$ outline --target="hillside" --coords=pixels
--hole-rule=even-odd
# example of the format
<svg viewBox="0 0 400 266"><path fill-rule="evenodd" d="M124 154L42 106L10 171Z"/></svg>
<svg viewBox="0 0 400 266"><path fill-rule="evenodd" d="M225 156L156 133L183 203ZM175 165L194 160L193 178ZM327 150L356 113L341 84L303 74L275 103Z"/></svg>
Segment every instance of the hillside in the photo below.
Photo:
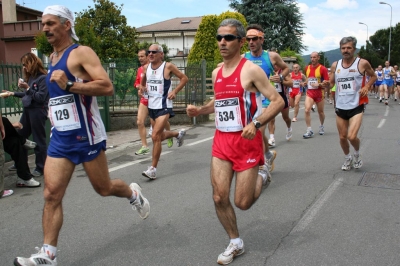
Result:
<svg viewBox="0 0 400 266"><path fill-rule="evenodd" d="M341 51L340 53L340 48L338 48L333 50L327 51L324 52L326 57L329 62L330 65L334 62L342 58ZM310 54L306 55L304 55L302 56L303 60L304 63L307 64L310 62ZM357 53L359 49L357 49L356 53L357 55ZM319 52L321 51L316 51Z"/></svg>

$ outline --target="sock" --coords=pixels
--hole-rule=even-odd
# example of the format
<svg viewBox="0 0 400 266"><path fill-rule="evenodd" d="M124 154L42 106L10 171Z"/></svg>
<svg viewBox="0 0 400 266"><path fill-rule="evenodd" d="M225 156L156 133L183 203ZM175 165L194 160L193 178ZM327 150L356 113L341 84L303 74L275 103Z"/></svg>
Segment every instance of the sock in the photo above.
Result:
<svg viewBox="0 0 400 266"><path fill-rule="evenodd" d="M357 156L359 156L359 151L354 151L354 155Z"/></svg>
<svg viewBox="0 0 400 266"><path fill-rule="evenodd" d="M270 139L274 139L274 134L270 134Z"/></svg>
<svg viewBox="0 0 400 266"><path fill-rule="evenodd" d="M130 203L132 203L136 200L137 196L137 192L133 191L132 190L132 194L131 198L129 198Z"/></svg>
<svg viewBox="0 0 400 266"><path fill-rule="evenodd" d="M45 244L43 244L43 248L42 246L44 252L45 252L53 261L56 256L57 251L57 247L51 245Z"/></svg>
<svg viewBox="0 0 400 266"><path fill-rule="evenodd" d="M307 131L312 131L312 128L311 127L307 127Z"/></svg>
<svg viewBox="0 0 400 266"><path fill-rule="evenodd" d="M240 238L234 238L236 239L232 239L231 238L230 243L232 243L238 246L241 246L242 242Z"/></svg>
<svg viewBox="0 0 400 266"><path fill-rule="evenodd" d="M350 152L349 154L345 155L346 160L347 159L351 158Z"/></svg>
<svg viewBox="0 0 400 266"><path fill-rule="evenodd" d="M287 129L288 132L291 132L292 130L291 126L290 128Z"/></svg>

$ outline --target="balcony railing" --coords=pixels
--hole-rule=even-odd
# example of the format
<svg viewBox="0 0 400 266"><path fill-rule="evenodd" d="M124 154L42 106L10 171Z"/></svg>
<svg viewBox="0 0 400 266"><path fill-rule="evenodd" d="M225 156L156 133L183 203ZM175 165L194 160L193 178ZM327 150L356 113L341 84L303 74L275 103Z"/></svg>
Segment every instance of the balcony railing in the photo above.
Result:
<svg viewBox="0 0 400 266"><path fill-rule="evenodd" d="M4 34L3 38L7 39L10 38L17 38L30 37L34 36L38 33L37 32L41 30L41 20L28 20L30 21L25 21L7 22L3 23L4 30Z"/></svg>

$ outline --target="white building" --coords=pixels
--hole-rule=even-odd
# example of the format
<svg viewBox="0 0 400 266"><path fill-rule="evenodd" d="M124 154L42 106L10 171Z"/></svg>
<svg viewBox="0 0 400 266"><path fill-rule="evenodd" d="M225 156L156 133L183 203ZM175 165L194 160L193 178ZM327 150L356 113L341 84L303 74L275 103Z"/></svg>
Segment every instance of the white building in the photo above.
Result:
<svg viewBox="0 0 400 266"><path fill-rule="evenodd" d="M185 67L187 64L187 57L194 42L194 38L200 23L203 17L181 17L168 20L137 28L136 29L140 34L138 38L138 42L143 42L165 44L169 49L169 56L174 64L178 67Z"/></svg>

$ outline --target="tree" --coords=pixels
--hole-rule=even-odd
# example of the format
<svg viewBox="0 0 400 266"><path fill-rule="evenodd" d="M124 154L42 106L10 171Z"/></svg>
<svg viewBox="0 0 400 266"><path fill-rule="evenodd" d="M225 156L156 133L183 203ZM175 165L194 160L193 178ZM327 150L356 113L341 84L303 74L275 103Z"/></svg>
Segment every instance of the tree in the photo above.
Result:
<svg viewBox="0 0 400 266"><path fill-rule="evenodd" d="M380 59L379 65L383 65L386 60L388 60L389 38L390 28L382 29L376 31L374 35L370 36L369 40L371 45L368 45L368 53L372 54L374 60ZM392 27L391 36L391 56L390 60L391 65L398 64L400 63L400 23L397 23L395 27ZM372 61L373 67L378 67Z"/></svg>
<svg viewBox="0 0 400 266"><path fill-rule="evenodd" d="M319 63L327 68L329 68L331 65L329 61L325 55L325 52L321 51L317 54L320 56Z"/></svg>
<svg viewBox="0 0 400 266"><path fill-rule="evenodd" d="M136 41L138 34L134 27L127 26L127 20L125 16L121 15L123 4L119 6L108 0L93 0L94 6L77 13L76 16L75 29L77 34L80 39L80 44L90 46L98 55L102 62L109 62L111 58L114 62L117 59L128 59L134 57L137 51L137 45Z"/></svg>
<svg viewBox="0 0 400 266"><path fill-rule="evenodd" d="M263 27L265 35L265 41L263 45L264 50L265 49L277 48L278 52L288 49L300 53L307 48L303 45L302 36L305 34L303 30L305 25L302 21L303 18L297 5L297 1L293 0L230 0L230 7L242 14L243 14L249 24L258 24Z"/></svg>
<svg viewBox="0 0 400 266"><path fill-rule="evenodd" d="M195 39L188 58L188 64L195 64L199 63L203 58L208 62L212 62L214 66L220 62L222 62L222 58L219 51L217 42L215 36L216 36L219 24L226 18L233 18L239 20L246 28L247 22L243 15L237 12L232 12L228 11L218 15L208 15L203 17L195 36ZM242 52L246 52L247 48L245 44L242 49Z"/></svg>

